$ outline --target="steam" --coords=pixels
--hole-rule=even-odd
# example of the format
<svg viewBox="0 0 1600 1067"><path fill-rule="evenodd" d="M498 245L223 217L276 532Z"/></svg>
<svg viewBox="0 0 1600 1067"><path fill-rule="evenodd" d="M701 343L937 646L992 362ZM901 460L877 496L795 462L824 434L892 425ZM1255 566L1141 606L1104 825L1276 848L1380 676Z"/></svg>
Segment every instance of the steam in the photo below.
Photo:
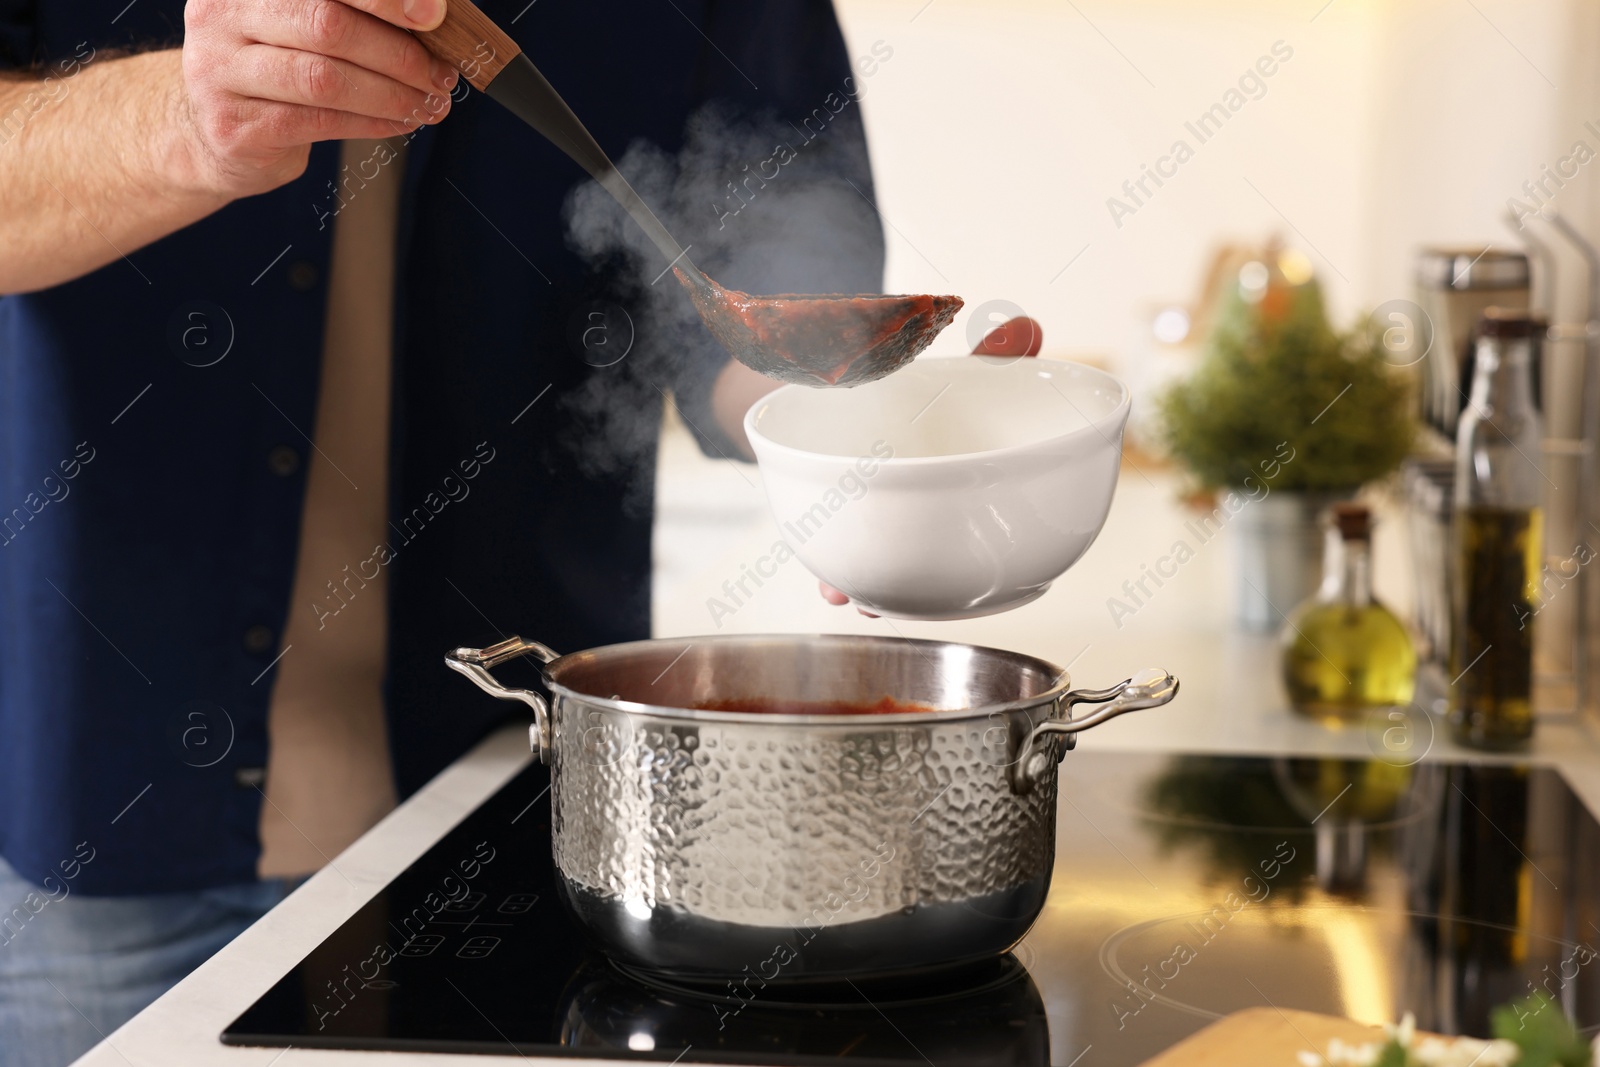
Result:
<svg viewBox="0 0 1600 1067"><path fill-rule="evenodd" d="M682 149L674 155L649 142L635 142L618 161L618 167L703 271L725 286L754 293L874 292L881 288L883 245L877 214L867 198L872 194L857 101L831 93L839 108L819 107L797 124L774 116L743 120L724 107L707 105L689 119ZM629 502L645 505L653 488L644 461L656 444L650 423L638 413L698 377L707 388L715 369L728 358L701 323L661 253L596 182L578 185L565 204L568 243L596 275L607 278L604 300L621 308L632 323L633 347L619 364L596 368L563 402L578 417L580 465L588 472L609 476L633 474ZM692 408L684 413L702 434L718 437L707 410Z"/></svg>

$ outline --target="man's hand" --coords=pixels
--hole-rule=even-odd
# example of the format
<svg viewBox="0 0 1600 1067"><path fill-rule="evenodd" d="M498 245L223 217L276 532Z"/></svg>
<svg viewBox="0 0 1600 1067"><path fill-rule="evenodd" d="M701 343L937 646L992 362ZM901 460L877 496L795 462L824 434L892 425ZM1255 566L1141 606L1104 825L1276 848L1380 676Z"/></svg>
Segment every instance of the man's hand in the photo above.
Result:
<svg viewBox="0 0 1600 1067"><path fill-rule="evenodd" d="M184 118L192 132L192 172L182 177L204 191L232 198L267 191L298 177L306 167L311 143L322 140L391 137L440 120L447 111L457 72L431 55L407 29L429 30L444 20L444 0L191 0L185 8L186 37L183 48Z"/></svg>
<svg viewBox="0 0 1600 1067"><path fill-rule="evenodd" d="M215 212L233 200L281 187L304 173L313 141L393 137L443 119L458 75L406 31L439 27L449 0L189 0L185 8L186 36L183 48L60 62L40 72L0 72L0 252L0 296L43 289L84 275Z"/></svg>
<svg viewBox="0 0 1600 1067"><path fill-rule="evenodd" d="M1042 345L1042 329L1036 321L1026 316L1017 316L990 331L973 350L973 355L1004 356L1036 356ZM824 599L832 605L843 606L850 603L849 595L819 580L819 589ZM860 613L869 617L877 617L872 613L859 608Z"/></svg>

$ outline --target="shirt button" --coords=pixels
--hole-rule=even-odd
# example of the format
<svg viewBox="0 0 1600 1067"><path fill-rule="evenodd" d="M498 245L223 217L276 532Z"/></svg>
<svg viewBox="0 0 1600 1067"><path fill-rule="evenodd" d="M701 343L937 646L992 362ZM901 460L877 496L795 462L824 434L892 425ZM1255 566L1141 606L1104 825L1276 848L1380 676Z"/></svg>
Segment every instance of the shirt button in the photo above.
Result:
<svg viewBox="0 0 1600 1067"><path fill-rule="evenodd" d="M318 282L319 274L317 268L311 262L301 260L291 263L287 269L287 281L291 288L300 292L310 291Z"/></svg>
<svg viewBox="0 0 1600 1067"><path fill-rule="evenodd" d="M274 632L269 628L262 625L255 625L245 631L243 642L245 650L252 654L263 654L270 650L274 642Z"/></svg>
<svg viewBox="0 0 1600 1067"><path fill-rule="evenodd" d="M267 457L267 463L271 472L279 476L286 477L292 474L298 469L300 462L300 455L295 449L286 445L278 445L269 450Z"/></svg>

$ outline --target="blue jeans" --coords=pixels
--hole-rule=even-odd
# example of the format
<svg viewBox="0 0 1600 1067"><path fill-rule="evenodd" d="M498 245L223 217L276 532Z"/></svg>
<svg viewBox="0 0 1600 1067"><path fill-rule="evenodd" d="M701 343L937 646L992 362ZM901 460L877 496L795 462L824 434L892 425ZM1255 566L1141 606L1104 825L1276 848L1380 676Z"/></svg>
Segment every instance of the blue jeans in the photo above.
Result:
<svg viewBox="0 0 1600 1067"><path fill-rule="evenodd" d="M71 893L55 901L0 859L0 1067L65 1067L202 963L287 895L293 884L277 880L192 892L126 897L87 897Z"/></svg>

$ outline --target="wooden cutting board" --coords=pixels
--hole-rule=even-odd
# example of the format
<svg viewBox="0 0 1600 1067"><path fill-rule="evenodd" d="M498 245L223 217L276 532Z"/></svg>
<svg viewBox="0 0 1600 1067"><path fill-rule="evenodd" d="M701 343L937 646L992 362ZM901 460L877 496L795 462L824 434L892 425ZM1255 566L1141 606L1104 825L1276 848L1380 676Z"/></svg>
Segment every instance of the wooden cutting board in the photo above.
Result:
<svg viewBox="0 0 1600 1067"><path fill-rule="evenodd" d="M1366 1025L1351 1019L1289 1009L1260 1007L1234 1012L1143 1063L1142 1067L1298 1067L1297 1054L1303 1050L1325 1053L1333 1037L1357 1044L1383 1040L1383 1028Z"/></svg>

